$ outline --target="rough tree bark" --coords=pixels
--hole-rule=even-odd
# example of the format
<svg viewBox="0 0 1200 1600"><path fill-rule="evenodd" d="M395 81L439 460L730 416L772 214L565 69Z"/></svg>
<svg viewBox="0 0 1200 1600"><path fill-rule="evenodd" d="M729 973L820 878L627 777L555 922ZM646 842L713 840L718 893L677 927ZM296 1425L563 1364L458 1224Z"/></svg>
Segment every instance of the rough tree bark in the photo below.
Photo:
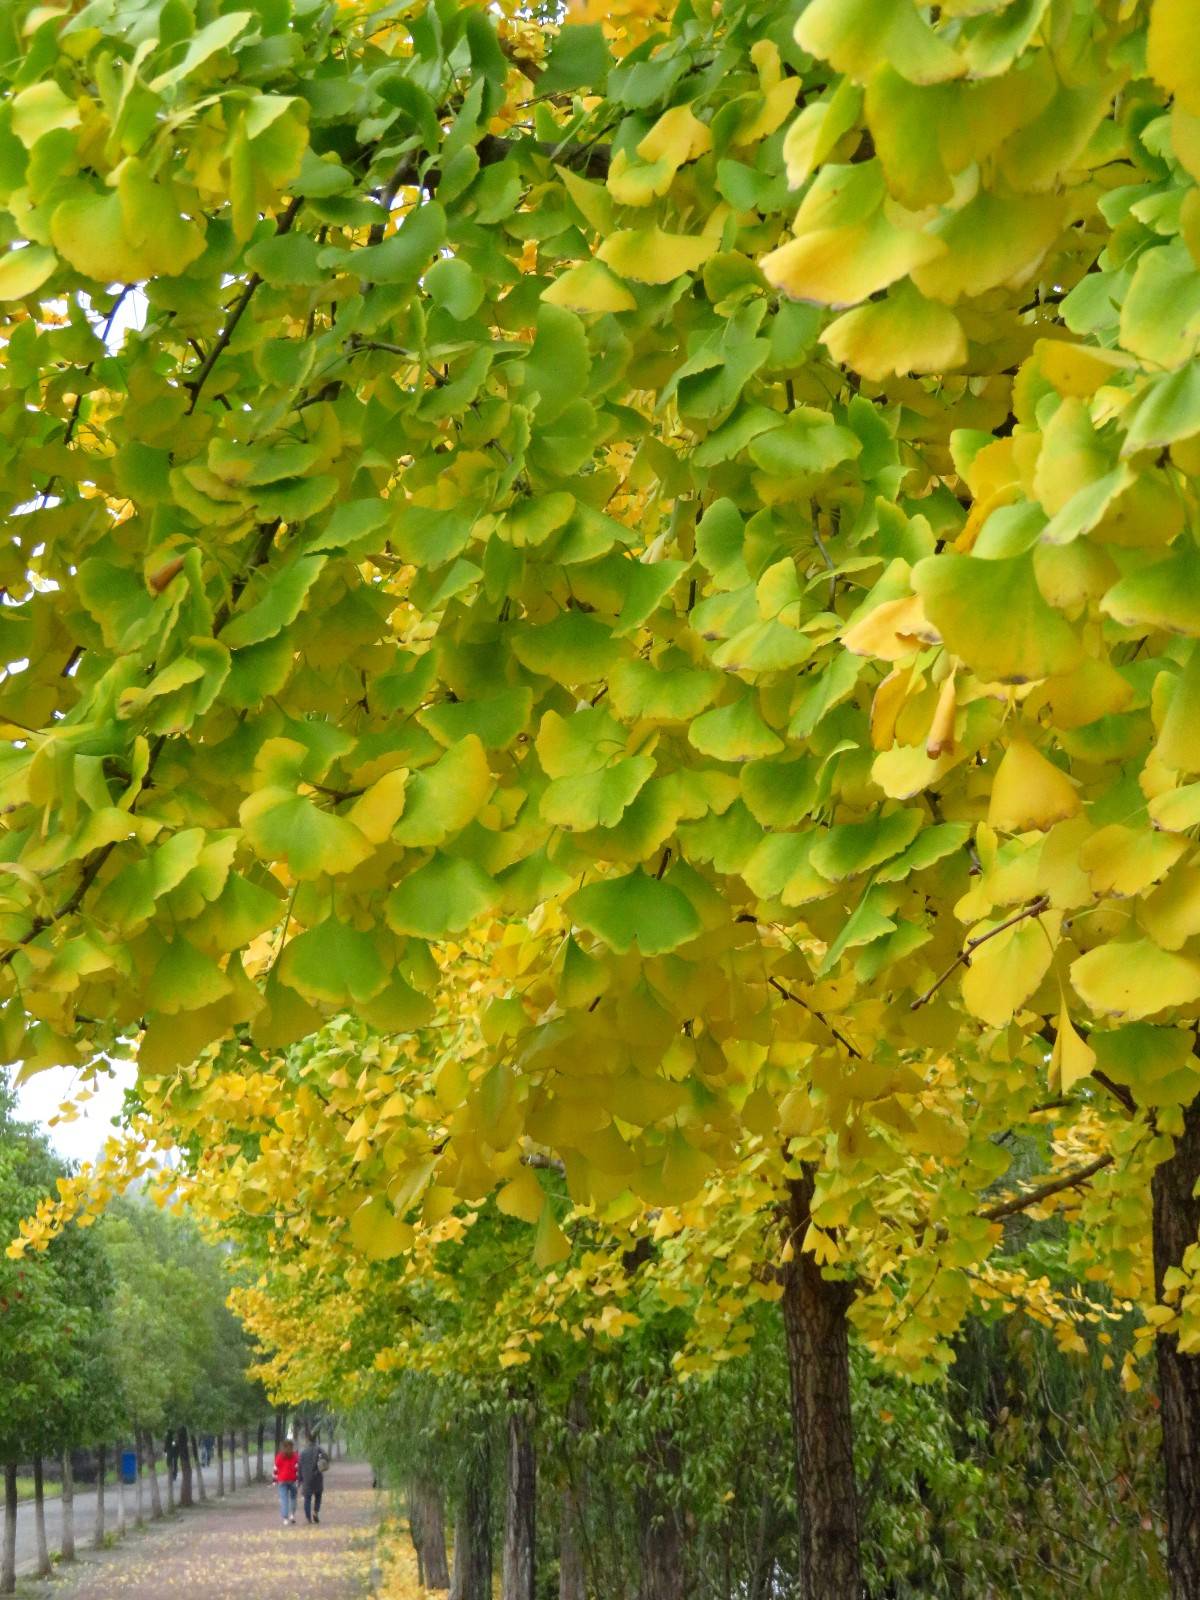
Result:
<svg viewBox="0 0 1200 1600"><path fill-rule="evenodd" d="M180 1476L179 1504L181 1508L191 1507L194 1503L193 1492L191 1454L190 1442L188 1432L185 1428L180 1428L176 1430Z"/></svg>
<svg viewBox="0 0 1200 1600"><path fill-rule="evenodd" d="M250 1438L248 1428L243 1428L241 1438L243 1469L243 1485L248 1487L251 1481Z"/></svg>
<svg viewBox="0 0 1200 1600"><path fill-rule="evenodd" d="M192 1461L199 1501L203 1503L208 1499L200 1451L199 1437L193 1429L191 1437Z"/></svg>
<svg viewBox="0 0 1200 1600"><path fill-rule="evenodd" d="M410 1532L418 1560L420 1582L427 1589L449 1590L451 1581L447 1557L443 1501L440 1487L434 1480L424 1477L412 1479L409 1488Z"/></svg>
<svg viewBox="0 0 1200 1600"><path fill-rule="evenodd" d="M462 1507L455 1531L455 1563L451 1594L452 1600L492 1600L491 1501L491 1473L490 1450L486 1437L481 1437L472 1451L467 1466Z"/></svg>
<svg viewBox="0 0 1200 1600"><path fill-rule="evenodd" d="M40 1455L35 1455L33 1463L35 1498L35 1531L37 1555L37 1572L40 1577L50 1574L51 1566L46 1533L43 1460Z"/></svg>
<svg viewBox="0 0 1200 1600"><path fill-rule="evenodd" d="M151 1515L151 1520L160 1520L164 1514L158 1479L158 1462L153 1430L145 1430L143 1434L143 1442L144 1458L148 1469Z"/></svg>
<svg viewBox="0 0 1200 1600"><path fill-rule="evenodd" d="M103 1547L105 1534L105 1476L107 1464L107 1450L104 1444L97 1446L97 1482L95 1516L93 1535L93 1547L98 1549Z"/></svg>
<svg viewBox="0 0 1200 1600"><path fill-rule="evenodd" d="M134 1515L135 1525L140 1529L145 1525L145 1501L143 1475L143 1436L140 1429L135 1428L133 1436L135 1455L135 1510Z"/></svg>
<svg viewBox="0 0 1200 1600"><path fill-rule="evenodd" d="M124 1538L127 1530L126 1505L126 1487L122 1467L122 1444L117 1440L113 1450L116 1474L117 1522L116 1532L119 1538Z"/></svg>
<svg viewBox="0 0 1200 1600"><path fill-rule="evenodd" d="M264 1456L265 1446L265 1421L260 1418L257 1428L257 1462L255 1478L257 1482L265 1482Z"/></svg>
<svg viewBox="0 0 1200 1600"><path fill-rule="evenodd" d="M574 1493L569 1487L562 1491L559 1513L559 1579L558 1600L586 1600L586 1583L582 1541L579 1523L579 1510Z"/></svg>
<svg viewBox="0 0 1200 1600"><path fill-rule="evenodd" d="M225 1454L223 1433L218 1432L216 1439L217 1467L217 1474L215 1494L217 1498L225 1498Z"/></svg>
<svg viewBox="0 0 1200 1600"><path fill-rule="evenodd" d="M74 1482L72 1456L69 1449L63 1452L61 1459L62 1480L61 1505L62 1530L60 1559L65 1562L72 1561L76 1559L74 1504Z"/></svg>
<svg viewBox="0 0 1200 1600"><path fill-rule="evenodd" d="M853 1294L848 1285L826 1280L815 1258L802 1247L808 1228L815 1174L807 1167L802 1178L789 1183L787 1220L793 1255L783 1274L783 1309L791 1390L792 1427L800 1539L800 1584L797 1600L860 1600L863 1592L859 1546L858 1507L853 1453L847 1312Z"/></svg>
<svg viewBox="0 0 1200 1600"><path fill-rule="evenodd" d="M509 1417L507 1455L507 1487L502 1579L502 1600L535 1600L536 1472L532 1407L523 1401L515 1406Z"/></svg>
<svg viewBox="0 0 1200 1600"><path fill-rule="evenodd" d="M228 1477L229 1477L228 1487L230 1494L235 1493L237 1488L237 1467L236 1463L237 1449L237 1443L236 1432L231 1429L229 1435Z"/></svg>
<svg viewBox="0 0 1200 1600"><path fill-rule="evenodd" d="M646 1485L640 1487L635 1498L639 1536L640 1574L638 1600L687 1600L689 1590L686 1578L687 1564L687 1541L679 1508L651 1485L664 1470L673 1478L678 1478L680 1466L678 1446L669 1438L660 1435Z"/></svg>
<svg viewBox="0 0 1200 1600"><path fill-rule="evenodd" d="M17 1463L6 1463L4 1468L5 1496L3 1553L0 1559L0 1593L11 1594L15 1589L16 1531L18 1505L17 1492Z"/></svg>
<svg viewBox="0 0 1200 1600"><path fill-rule="evenodd" d="M1175 1334L1158 1334L1156 1351L1160 1394L1168 1537L1168 1560L1172 1600L1200 1600L1200 1360L1179 1351ZM1181 1264L1184 1252L1200 1238L1200 1200L1192 1193L1200 1176L1200 1103L1199 1099L1186 1108L1183 1133L1177 1141L1173 1156L1156 1169L1152 1183L1153 1245L1156 1292L1161 1299L1166 1271Z"/></svg>

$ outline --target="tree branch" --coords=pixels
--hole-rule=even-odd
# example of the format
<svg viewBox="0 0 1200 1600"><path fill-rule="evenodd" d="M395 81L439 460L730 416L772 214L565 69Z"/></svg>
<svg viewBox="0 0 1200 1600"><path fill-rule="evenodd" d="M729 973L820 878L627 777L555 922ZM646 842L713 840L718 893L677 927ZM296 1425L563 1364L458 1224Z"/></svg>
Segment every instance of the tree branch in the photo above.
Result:
<svg viewBox="0 0 1200 1600"><path fill-rule="evenodd" d="M227 347L253 295L263 280L257 273L252 273L231 312L224 328L194 377L185 381L184 387L191 391L191 398L186 414L194 412L202 390L218 360ZM289 232L302 203L299 197L292 200L280 217L276 230L277 236Z"/></svg>
<svg viewBox="0 0 1200 1600"><path fill-rule="evenodd" d="M1024 1211L1059 1193L1085 1183L1101 1171L1114 1164L1115 1158L1111 1153L1097 1158L1093 1162L1046 1182L1032 1190L984 1209L977 1214L985 1220L995 1221Z"/></svg>
<svg viewBox="0 0 1200 1600"><path fill-rule="evenodd" d="M1016 924L1030 917L1039 915L1049 907L1049 897L1043 895L987 932L969 939L954 960L924 993L911 1003L910 1009L915 1010L925 1005L960 966L969 965L971 957L976 949Z"/></svg>

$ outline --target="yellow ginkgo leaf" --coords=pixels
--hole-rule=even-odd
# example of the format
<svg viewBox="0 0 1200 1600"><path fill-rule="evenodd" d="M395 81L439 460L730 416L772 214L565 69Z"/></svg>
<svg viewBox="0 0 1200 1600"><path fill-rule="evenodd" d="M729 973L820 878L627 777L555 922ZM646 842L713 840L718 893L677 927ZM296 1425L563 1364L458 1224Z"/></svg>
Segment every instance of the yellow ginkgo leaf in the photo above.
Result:
<svg viewBox="0 0 1200 1600"><path fill-rule="evenodd" d="M546 1198L535 1172L530 1167L522 1167L516 1176L499 1190L496 1201L499 1210L506 1215L514 1217L531 1224L537 1223L542 1216Z"/></svg>
<svg viewBox="0 0 1200 1600"><path fill-rule="evenodd" d="M1200 116L1200 10L1193 0L1155 0L1151 9L1147 43L1147 64L1150 74L1160 86L1174 96L1178 104L1188 113Z"/></svg>
<svg viewBox="0 0 1200 1600"><path fill-rule="evenodd" d="M836 307L851 307L939 257L946 248L940 240L915 228L898 226L886 205L887 193L878 160L850 166L828 166L819 173L800 207L794 226L797 237L763 257L760 265L770 284L788 297Z"/></svg>
<svg viewBox="0 0 1200 1600"><path fill-rule="evenodd" d="M1103 943L1076 959L1069 972L1074 990L1096 1016L1119 1016L1135 1019L1151 1016L1169 1007L1188 1005L1200 998L1200 961L1162 950L1149 939Z"/></svg>
<svg viewBox="0 0 1200 1600"><path fill-rule="evenodd" d="M546 290L542 290L542 298L552 306L561 306L566 310L634 310L638 303L620 279L616 278L601 261L580 261L579 266L571 267Z"/></svg>
<svg viewBox="0 0 1200 1600"><path fill-rule="evenodd" d="M936 373L954 370L967 360L967 343L961 323L947 307L926 299L906 282L883 299L861 305L839 317L826 328L821 338L834 360L873 381L909 373Z"/></svg>
<svg viewBox="0 0 1200 1600"><path fill-rule="evenodd" d="M1063 1094L1069 1093L1076 1084L1091 1074L1096 1062L1096 1054L1078 1032L1071 1021L1067 1007L1065 995L1063 996L1051 1061L1051 1077Z"/></svg>
<svg viewBox="0 0 1200 1600"><path fill-rule="evenodd" d="M350 1218L350 1236L355 1248L370 1260L388 1260L402 1253L412 1245L415 1236L413 1228L395 1215L382 1196L375 1195L368 1198Z"/></svg>
<svg viewBox="0 0 1200 1600"><path fill-rule="evenodd" d="M885 601L847 628L842 637L842 647L854 654L892 661L902 660L930 643L938 642L939 637L927 619L919 596L907 596L895 600Z"/></svg>
<svg viewBox="0 0 1200 1600"><path fill-rule="evenodd" d="M534 1246L534 1260L538 1267L546 1269L558 1264L567 1259L571 1252L570 1242L555 1218L551 1203L547 1198L541 1209Z"/></svg>
<svg viewBox="0 0 1200 1600"><path fill-rule="evenodd" d="M1013 739L994 776L988 812L988 824L997 830L1017 833L1032 830L1046 830L1055 823L1077 814L1081 808L1078 792L1069 776L1023 739Z"/></svg>
<svg viewBox="0 0 1200 1600"><path fill-rule="evenodd" d="M971 1014L993 1027L1005 1027L1043 979L1053 957L1062 916L1047 912L1042 916L1017 923L983 943L972 954L962 982L963 1000Z"/></svg>
<svg viewBox="0 0 1200 1600"><path fill-rule="evenodd" d="M660 284L671 282L685 273L695 272L719 248L719 236L692 236L669 233L655 226L638 229L618 231L604 240L598 252L599 258L621 276L637 282Z"/></svg>

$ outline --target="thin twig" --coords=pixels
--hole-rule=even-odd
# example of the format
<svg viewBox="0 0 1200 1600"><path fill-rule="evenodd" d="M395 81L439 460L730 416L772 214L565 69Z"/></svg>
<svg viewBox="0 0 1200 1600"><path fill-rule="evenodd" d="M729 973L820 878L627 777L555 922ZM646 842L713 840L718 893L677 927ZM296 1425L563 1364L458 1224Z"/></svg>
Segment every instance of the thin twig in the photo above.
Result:
<svg viewBox="0 0 1200 1600"><path fill-rule="evenodd" d="M821 1023L853 1058L862 1059L861 1052L835 1027L827 1019L824 1014L812 1007L798 995L793 992L773 976L768 979L768 984L785 998L800 1006Z"/></svg>
<svg viewBox="0 0 1200 1600"><path fill-rule="evenodd" d="M985 933L969 939L954 960L934 982L925 993L911 1003L910 1009L915 1010L926 1004L960 966L969 965L972 954L979 947L1021 921L1039 915L1049 907L1049 897L1042 895L1027 906Z"/></svg>
<svg viewBox="0 0 1200 1600"><path fill-rule="evenodd" d="M194 411L204 386L219 358L227 347L253 295L263 280L258 273L252 273L231 312L224 328L194 377L185 381L184 387L191 391L191 399L187 409L189 415ZM301 206L301 199L297 196L280 216L276 231L277 236L288 233Z"/></svg>

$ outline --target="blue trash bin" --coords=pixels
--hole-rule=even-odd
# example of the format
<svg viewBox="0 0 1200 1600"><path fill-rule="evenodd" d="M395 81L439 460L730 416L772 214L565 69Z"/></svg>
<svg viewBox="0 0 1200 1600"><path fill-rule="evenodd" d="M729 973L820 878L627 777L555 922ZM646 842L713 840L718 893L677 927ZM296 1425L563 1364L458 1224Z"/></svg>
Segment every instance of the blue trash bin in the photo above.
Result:
<svg viewBox="0 0 1200 1600"><path fill-rule="evenodd" d="M131 1485L137 1482L137 1454L132 1449L122 1452L120 1464L121 1479L126 1484Z"/></svg>

